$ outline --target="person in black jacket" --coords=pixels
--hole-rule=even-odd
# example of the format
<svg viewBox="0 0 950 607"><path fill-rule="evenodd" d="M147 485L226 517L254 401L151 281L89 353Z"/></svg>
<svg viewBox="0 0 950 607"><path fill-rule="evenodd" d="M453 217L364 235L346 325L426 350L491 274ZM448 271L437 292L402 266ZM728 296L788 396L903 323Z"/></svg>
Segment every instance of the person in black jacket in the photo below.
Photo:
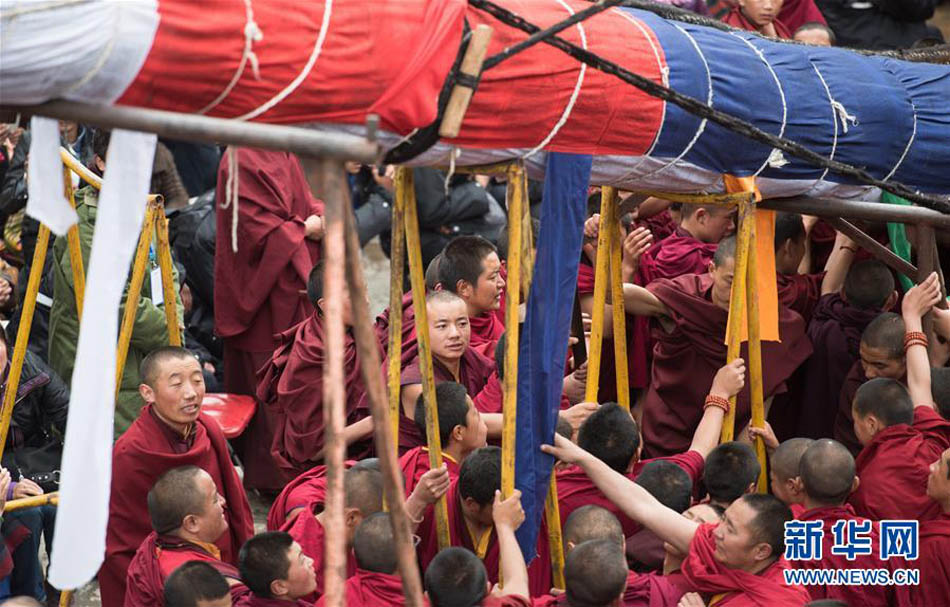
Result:
<svg viewBox="0 0 950 607"><path fill-rule="evenodd" d="M925 40L943 41L943 37L939 30L927 25L926 21L932 17L940 0L816 0L816 4L834 33L839 46L875 50L908 49Z"/></svg>
<svg viewBox="0 0 950 607"><path fill-rule="evenodd" d="M57 490L60 461L68 411L69 393L67 386L45 363L31 352L27 351L23 366L2 461L3 467L11 471L13 480L4 498L19 499ZM51 551L56 508L48 505L15 511L4 517L4 526L17 522L30 530L30 536L17 547L13 554L14 569L10 579L12 595L29 595L41 601L45 601L47 591L56 592L50 587L44 587L44 577L38 554L41 538L45 538L47 554ZM2 393L6 391L11 351L4 332L0 329L0 367L2 371Z"/></svg>

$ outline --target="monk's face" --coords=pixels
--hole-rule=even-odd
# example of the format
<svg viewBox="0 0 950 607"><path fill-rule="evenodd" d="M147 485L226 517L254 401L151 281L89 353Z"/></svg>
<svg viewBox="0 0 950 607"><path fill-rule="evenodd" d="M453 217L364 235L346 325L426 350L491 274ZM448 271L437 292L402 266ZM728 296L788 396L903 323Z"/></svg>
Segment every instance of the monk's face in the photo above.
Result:
<svg viewBox="0 0 950 607"><path fill-rule="evenodd" d="M776 473L774 469L770 469L769 475L771 487L773 495L787 505L795 503L802 503L802 496L795 491L795 483L796 479L783 479Z"/></svg>
<svg viewBox="0 0 950 607"><path fill-rule="evenodd" d="M476 313L481 313L499 309L501 297L505 287L505 281L500 275L501 265L497 253L491 251L482 261L482 270L474 287L464 282L458 292L466 301Z"/></svg>
<svg viewBox="0 0 950 607"><path fill-rule="evenodd" d="M814 28L800 29L794 33L793 40L811 45L822 46L832 46L832 42L829 33L823 29L812 27Z"/></svg>
<svg viewBox="0 0 950 607"><path fill-rule="evenodd" d="M717 243L735 231L735 222L736 212L728 208L713 207L709 208L704 208L696 213L696 220L693 227L694 237L703 242L710 243Z"/></svg>
<svg viewBox="0 0 950 607"><path fill-rule="evenodd" d="M142 384L139 391L145 401L152 404L161 418L174 425L189 425L197 419L205 393L205 386L202 371L196 358L189 356L180 357L163 362L153 386Z"/></svg>
<svg viewBox="0 0 950 607"><path fill-rule="evenodd" d="M728 310L731 295L731 291L735 268L735 261L732 257L724 261L720 266L716 266L712 261L709 267L709 273L713 281L711 292L711 299L714 304L724 310Z"/></svg>
<svg viewBox="0 0 950 607"><path fill-rule="evenodd" d="M788 239L775 251L775 262L777 272L785 274L796 274L799 266L801 263L806 251L806 237L803 233L801 237L797 240L793 238Z"/></svg>
<svg viewBox="0 0 950 607"><path fill-rule="evenodd" d="M742 12L748 19L758 27L762 27L774 21L781 9L783 4L782 0L739 0L739 4Z"/></svg>
<svg viewBox="0 0 950 607"><path fill-rule="evenodd" d="M313 560L302 552L301 546L297 542L293 542L287 553L287 557L289 564L287 578L282 580L275 580L271 585L273 594L278 597L294 600L311 594L316 588L316 576L313 566Z"/></svg>
<svg viewBox="0 0 950 607"><path fill-rule="evenodd" d="M481 417L470 397L465 397L468 404L468 411L466 417L466 425L462 432L461 439L463 453L469 453L476 449L487 445L487 425Z"/></svg>
<svg viewBox="0 0 950 607"><path fill-rule="evenodd" d="M927 485L927 495L932 499L942 504L946 504L950 503L950 449L946 449L939 458L930 465L930 472Z"/></svg>
<svg viewBox="0 0 950 607"><path fill-rule="evenodd" d="M212 477L206 472L202 471L196 478L195 488L203 497L203 510L198 514L189 515L185 522L185 526L201 541L208 543L212 543L218 540L228 529L228 524L225 514L225 500L219 493Z"/></svg>
<svg viewBox="0 0 950 607"><path fill-rule="evenodd" d="M449 301L432 301L427 304L430 342L433 355L443 360L457 360L461 358L470 343L470 324L466 303L460 299L454 299Z"/></svg>
<svg viewBox="0 0 950 607"><path fill-rule="evenodd" d="M729 506L714 533L715 545L714 558L727 568L746 570L752 570L765 559L771 556L771 550L768 545L760 542L753 532L753 524L757 513L742 499L738 499Z"/></svg>
<svg viewBox="0 0 950 607"><path fill-rule="evenodd" d="M906 363L904 357L893 358L886 348L872 347L861 341L859 348L859 353L863 369L867 379L886 378L902 381L906 373Z"/></svg>
<svg viewBox="0 0 950 607"><path fill-rule="evenodd" d="M681 514L689 520L701 523L718 523L722 520L715 510L707 504L698 504L691 507ZM686 555L667 542L663 543L667 561L664 568L665 570L667 564L672 565L672 570L678 569L680 564Z"/></svg>
<svg viewBox="0 0 950 607"><path fill-rule="evenodd" d="M344 288L342 291L342 311L343 321L345 326L353 326L353 317L351 300L348 289ZM324 317L326 316L325 303L325 299L323 298L318 300L317 304Z"/></svg>

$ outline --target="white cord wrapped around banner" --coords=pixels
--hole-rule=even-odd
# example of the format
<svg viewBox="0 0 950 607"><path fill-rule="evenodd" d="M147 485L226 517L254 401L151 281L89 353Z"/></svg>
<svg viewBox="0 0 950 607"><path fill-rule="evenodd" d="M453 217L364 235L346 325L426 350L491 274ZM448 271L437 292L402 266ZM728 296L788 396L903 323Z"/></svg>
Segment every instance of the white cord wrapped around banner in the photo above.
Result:
<svg viewBox="0 0 950 607"><path fill-rule="evenodd" d="M156 143L156 135L116 129L112 132L89 260L85 297L71 386L71 395L62 462L59 505L56 520L52 561L49 572L50 583L58 588L77 588L89 581L99 569L104 557L111 481L114 403L110 402L115 393L118 311L133 255L143 223Z"/></svg>
<svg viewBox="0 0 950 607"><path fill-rule="evenodd" d="M54 234L63 235L78 221L77 215L64 196L63 168L60 158L60 134L58 120L37 116L31 118L31 134L28 170L28 199L25 213L47 226Z"/></svg>

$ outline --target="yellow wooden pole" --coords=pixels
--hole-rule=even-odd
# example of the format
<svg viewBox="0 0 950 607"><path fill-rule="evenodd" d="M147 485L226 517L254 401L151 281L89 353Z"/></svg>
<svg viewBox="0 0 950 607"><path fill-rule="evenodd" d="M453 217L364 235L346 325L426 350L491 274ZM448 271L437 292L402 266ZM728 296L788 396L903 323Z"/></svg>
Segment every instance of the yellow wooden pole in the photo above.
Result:
<svg viewBox="0 0 950 607"><path fill-rule="evenodd" d="M176 346L182 346L181 328L179 327L177 311L177 296L173 274L171 248L169 240L168 221L161 202L156 202L154 206L155 227L157 246L156 254L161 273L163 292L163 305L166 317L166 321L169 338L169 345Z"/></svg>
<svg viewBox="0 0 950 607"><path fill-rule="evenodd" d="M527 176L521 177L522 199L522 214L521 231L522 235L521 258L521 292L524 297L527 298L533 278L536 245L532 230L532 219L530 209L530 203Z"/></svg>
<svg viewBox="0 0 950 607"><path fill-rule="evenodd" d="M70 227L67 233L67 242L71 267L74 283L74 295L76 303L77 319L81 319L84 299L85 279L78 229L78 224ZM72 184L72 173L68 167L64 167L64 173L65 195L71 206L75 209L75 193Z"/></svg>
<svg viewBox="0 0 950 607"><path fill-rule="evenodd" d="M727 362L739 357L741 345L741 332L742 310L746 308L746 293L747 265L751 227L754 221L754 214L748 213L749 201L740 202L738 207L739 227L737 232L734 275L731 291L729 314L727 328ZM730 409L724 417L721 433L720 442L728 442L734 440L736 397L732 396L730 400Z"/></svg>
<svg viewBox="0 0 950 607"><path fill-rule="evenodd" d="M414 181L412 169L407 167L398 167L395 176L395 194L392 218L390 261L391 269L390 284L388 350L388 360L387 377L389 393L389 409L396 452L393 456L398 457L398 445L400 410L400 388L402 341L402 305L406 241L405 216L409 191L414 191Z"/></svg>
<svg viewBox="0 0 950 607"><path fill-rule="evenodd" d="M59 496L57 491L51 493L8 501L4 506L3 512L6 513L23 509L46 505L58 505Z"/></svg>
<svg viewBox="0 0 950 607"><path fill-rule="evenodd" d="M507 172L508 243L505 324L506 334L504 369L504 394L503 409L501 489L503 498L510 496L514 490L515 478L515 450L517 411L518 357L519 347L519 314L522 266L522 231L525 175L522 164L511 164Z"/></svg>
<svg viewBox="0 0 950 607"><path fill-rule="evenodd" d="M407 248L418 344L423 397L426 405L426 426L430 468L439 468L443 463L433 369L425 297L424 271L422 267L421 250L415 193L413 188L404 188L406 244ZM438 543L440 550L451 545L449 529L446 497L442 496L435 505ZM401 315L401 306L390 312Z"/></svg>
<svg viewBox="0 0 950 607"><path fill-rule="evenodd" d="M588 360L588 370L585 396L585 400L589 402L597 402L603 337L604 314L609 277L610 256L612 239L616 238L616 216L609 196L602 192L602 196L596 261L591 333Z"/></svg>
<svg viewBox="0 0 950 607"><path fill-rule="evenodd" d="M155 206L152 202L147 207L140 237L137 247L124 310L117 348L116 371L116 383L115 396L117 397L121 387L122 377L128 352L143 281L145 276L152 231L155 220Z"/></svg>
<svg viewBox="0 0 950 607"><path fill-rule="evenodd" d="M68 607L71 605L73 592L72 590L63 590L60 596L59 607Z"/></svg>
<svg viewBox="0 0 950 607"><path fill-rule="evenodd" d="M48 227L42 224L39 229L21 315L20 322L12 355L10 359L10 368L0 413L0 457L2 457L8 434L26 352L35 309L36 300L47 254L50 232Z"/></svg>
<svg viewBox="0 0 950 607"><path fill-rule="evenodd" d="M758 292L756 288L757 260L755 209L754 205L748 205L746 222L750 224L747 263L746 296L747 311L749 380L751 403L751 424L757 427L764 427L765 422L764 399L762 372L761 343ZM767 462L765 445L761 437L757 437L754 442L760 469L758 480L758 492L767 493Z"/></svg>
<svg viewBox="0 0 950 607"><path fill-rule="evenodd" d="M556 471L552 470L551 479L545 505L546 517L548 529L548 537L553 577L553 587L560 589L565 589L564 566L565 559L563 550L562 527L559 509L558 495L556 477Z"/></svg>
<svg viewBox="0 0 950 607"><path fill-rule="evenodd" d="M610 240L610 283L612 307L612 323L617 393L617 403L626 410L630 411L630 399L625 311L623 306L622 255L622 245L619 232L619 207L617 203L618 197L616 189L612 187L603 187L602 196L608 201L613 215L612 222L613 230Z"/></svg>

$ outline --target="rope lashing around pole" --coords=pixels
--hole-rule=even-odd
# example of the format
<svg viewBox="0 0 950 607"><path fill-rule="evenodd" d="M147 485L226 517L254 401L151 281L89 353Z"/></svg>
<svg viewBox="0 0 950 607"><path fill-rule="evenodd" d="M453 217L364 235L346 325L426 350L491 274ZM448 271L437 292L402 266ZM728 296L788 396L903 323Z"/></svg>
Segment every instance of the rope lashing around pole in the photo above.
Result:
<svg viewBox="0 0 950 607"><path fill-rule="evenodd" d="M542 37L543 42L596 69L616 77L649 95L674 104L690 114L712 121L727 129L751 140L779 150L810 164L853 179L864 185L873 186L944 214L950 214L950 197L923 194L902 183L877 179L864 169L825 157L796 142L767 133L749 122L715 109L704 103L680 93L620 66L553 34L547 34ZM488 13L503 23L532 35L540 33L542 29L489 0L468 0L470 5ZM485 65L497 66L496 56L486 59Z"/></svg>

